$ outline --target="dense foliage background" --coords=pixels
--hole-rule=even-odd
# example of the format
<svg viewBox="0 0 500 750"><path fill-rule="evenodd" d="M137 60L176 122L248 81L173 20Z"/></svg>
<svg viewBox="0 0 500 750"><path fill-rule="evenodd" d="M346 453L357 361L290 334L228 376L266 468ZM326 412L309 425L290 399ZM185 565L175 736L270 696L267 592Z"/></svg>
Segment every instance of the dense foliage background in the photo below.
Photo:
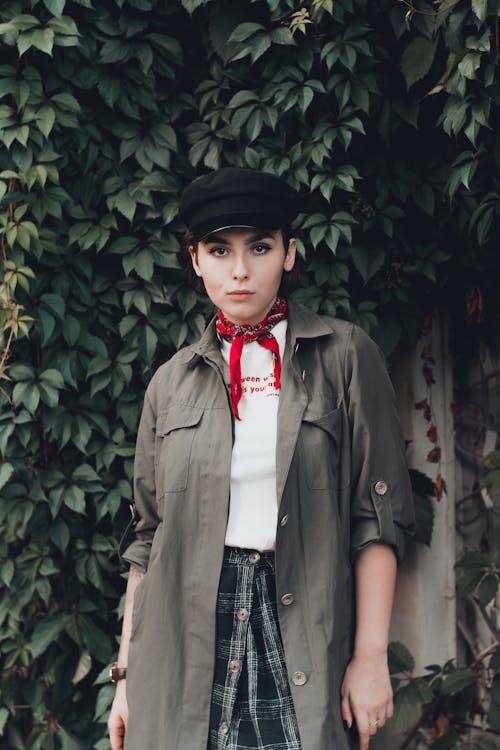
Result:
<svg viewBox="0 0 500 750"><path fill-rule="evenodd" d="M135 434L145 385L155 368L179 347L199 335L210 312L207 301L192 290L179 266L178 251L184 228L176 217L180 190L199 172L226 164L257 167L284 175L304 196L304 211L297 223L304 268L298 299L316 310L349 318L367 328L389 354L398 343L414 346L424 316L439 302L450 309L455 349L465 356L493 330L498 267L500 137L497 70L500 2L491 0L425 2L348 0L256 0L109 0L3 0L0 9L0 238L4 270L0 294L0 322L2 327L0 443L0 659L0 734L2 747L41 750L107 747L104 722L113 691L106 683L106 667L116 652L122 582L116 554L117 539L127 520ZM409 655L396 650L396 666L411 673ZM411 704L430 701L419 681Z"/></svg>

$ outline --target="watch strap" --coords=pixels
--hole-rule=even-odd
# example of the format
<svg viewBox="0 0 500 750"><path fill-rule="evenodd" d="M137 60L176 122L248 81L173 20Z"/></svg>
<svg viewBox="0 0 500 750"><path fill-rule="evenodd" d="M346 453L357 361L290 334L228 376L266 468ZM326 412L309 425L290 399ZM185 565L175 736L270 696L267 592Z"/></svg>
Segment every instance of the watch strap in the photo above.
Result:
<svg viewBox="0 0 500 750"><path fill-rule="evenodd" d="M112 666L109 671L109 675L111 682L115 685L121 680L125 679L127 674L127 668L118 666L116 661Z"/></svg>

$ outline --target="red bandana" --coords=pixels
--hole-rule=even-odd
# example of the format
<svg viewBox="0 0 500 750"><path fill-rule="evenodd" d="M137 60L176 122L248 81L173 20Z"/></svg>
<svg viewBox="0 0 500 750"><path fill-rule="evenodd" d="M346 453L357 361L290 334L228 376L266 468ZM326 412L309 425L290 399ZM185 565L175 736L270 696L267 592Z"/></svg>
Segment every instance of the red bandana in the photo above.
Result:
<svg viewBox="0 0 500 750"><path fill-rule="evenodd" d="M242 395L241 372L241 357L244 344L256 341L263 347L273 353L275 385L276 389L280 390L281 361L278 343L270 331L275 325L286 317L287 311L287 304L285 300L277 298L265 319L256 325L246 324L238 325L233 323L224 316L219 309L216 325L217 330L221 337L231 342L229 367L230 371L231 399L235 416L239 420L238 405Z"/></svg>

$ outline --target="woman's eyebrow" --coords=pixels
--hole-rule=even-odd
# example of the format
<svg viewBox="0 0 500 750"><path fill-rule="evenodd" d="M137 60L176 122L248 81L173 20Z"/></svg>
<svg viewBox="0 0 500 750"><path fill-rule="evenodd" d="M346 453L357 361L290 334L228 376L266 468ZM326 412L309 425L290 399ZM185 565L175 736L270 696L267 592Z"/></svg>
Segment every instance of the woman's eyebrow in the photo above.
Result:
<svg viewBox="0 0 500 750"><path fill-rule="evenodd" d="M232 241L218 234L211 234L203 239L203 244L214 244L212 243L230 245ZM245 244L251 244L257 241L264 239L273 239L275 238L274 234L267 231L262 231L252 235L247 239L245 240Z"/></svg>
<svg viewBox="0 0 500 750"><path fill-rule="evenodd" d="M206 244L210 244L214 243L223 244L227 244L227 245L231 244L229 239L227 239L217 234L212 234L205 237L202 241Z"/></svg>
<svg viewBox="0 0 500 750"><path fill-rule="evenodd" d="M275 239L274 234L271 233L266 231L265 232L261 232L251 236L247 239L245 244L251 244L257 241L259 241L265 239Z"/></svg>

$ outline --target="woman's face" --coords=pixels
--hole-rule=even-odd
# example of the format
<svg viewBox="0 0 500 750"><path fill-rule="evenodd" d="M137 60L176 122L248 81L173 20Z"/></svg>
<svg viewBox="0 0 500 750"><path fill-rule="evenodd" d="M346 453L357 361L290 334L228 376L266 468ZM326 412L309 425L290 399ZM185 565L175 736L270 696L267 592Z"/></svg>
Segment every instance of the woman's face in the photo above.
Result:
<svg viewBox="0 0 500 750"><path fill-rule="evenodd" d="M237 324L256 324L265 318L277 295L283 272L293 269L296 252L296 241L292 238L286 251L281 230L245 229L223 229L206 237L198 243L197 251L190 250L194 271L203 281L208 295L215 306L219 308L228 319Z"/></svg>

